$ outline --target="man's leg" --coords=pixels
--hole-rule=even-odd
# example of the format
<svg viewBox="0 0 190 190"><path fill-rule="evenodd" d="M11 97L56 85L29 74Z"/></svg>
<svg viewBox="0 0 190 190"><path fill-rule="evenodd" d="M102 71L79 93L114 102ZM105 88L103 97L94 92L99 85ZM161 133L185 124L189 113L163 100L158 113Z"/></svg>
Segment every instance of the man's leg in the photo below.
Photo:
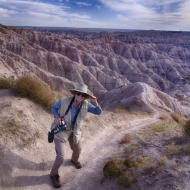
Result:
<svg viewBox="0 0 190 190"><path fill-rule="evenodd" d="M56 153L56 158L54 162L53 166L50 173L52 182L52 185L57 188L61 187L60 178L58 171L62 164L63 164L66 153L66 143L62 142L61 140L57 139L54 138L55 147Z"/></svg>
<svg viewBox="0 0 190 190"><path fill-rule="evenodd" d="M79 161L78 162L79 158L79 157L81 153L82 147L81 148L81 144L80 140L76 145L73 140L73 135L71 135L68 140L70 145L71 150L73 151L72 155L71 160L77 169L83 168L82 167Z"/></svg>

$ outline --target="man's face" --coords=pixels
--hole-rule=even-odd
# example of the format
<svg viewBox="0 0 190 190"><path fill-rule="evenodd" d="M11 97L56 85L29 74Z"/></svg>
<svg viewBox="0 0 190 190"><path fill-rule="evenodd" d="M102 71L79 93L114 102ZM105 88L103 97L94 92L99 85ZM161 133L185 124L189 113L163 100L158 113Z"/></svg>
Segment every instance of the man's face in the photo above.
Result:
<svg viewBox="0 0 190 190"><path fill-rule="evenodd" d="M79 102L83 101L87 96L87 94L79 92L75 92L75 99Z"/></svg>

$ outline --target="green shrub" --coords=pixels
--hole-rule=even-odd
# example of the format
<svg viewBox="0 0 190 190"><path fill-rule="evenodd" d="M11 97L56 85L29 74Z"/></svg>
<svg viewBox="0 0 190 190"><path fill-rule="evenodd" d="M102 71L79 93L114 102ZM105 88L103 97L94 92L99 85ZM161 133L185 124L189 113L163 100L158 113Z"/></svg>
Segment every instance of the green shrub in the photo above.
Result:
<svg viewBox="0 0 190 190"><path fill-rule="evenodd" d="M122 173L124 174L120 175L117 181L118 185L121 187L122 186L126 188L128 188L132 186L133 186L133 185L136 180L136 175L132 173L128 172L125 172L127 173Z"/></svg>
<svg viewBox="0 0 190 190"><path fill-rule="evenodd" d="M113 159L113 160L108 161L105 165L103 169L104 177L108 178L113 177L119 177L123 171L125 167L123 163L123 161L117 159Z"/></svg>
<svg viewBox="0 0 190 190"><path fill-rule="evenodd" d="M138 168L138 164L132 156L128 155L127 155L124 161L124 165L129 168L134 167L134 168Z"/></svg>

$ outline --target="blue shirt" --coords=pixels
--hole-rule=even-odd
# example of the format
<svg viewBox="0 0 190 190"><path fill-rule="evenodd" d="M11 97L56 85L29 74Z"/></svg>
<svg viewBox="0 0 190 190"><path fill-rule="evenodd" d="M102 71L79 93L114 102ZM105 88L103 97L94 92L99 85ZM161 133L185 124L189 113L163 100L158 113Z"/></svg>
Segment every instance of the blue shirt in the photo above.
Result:
<svg viewBox="0 0 190 190"><path fill-rule="evenodd" d="M102 110L100 106L98 105L97 107L93 105L89 102L88 103L88 109L87 111L91 113L96 115L100 115L102 112ZM60 114L58 112L58 111L61 107L61 99L59 100L51 107L51 111L54 116L55 117ZM72 125L74 124L74 120L75 116L77 113L80 107L80 106L76 108L72 106L71 107L70 109L71 113L71 121Z"/></svg>

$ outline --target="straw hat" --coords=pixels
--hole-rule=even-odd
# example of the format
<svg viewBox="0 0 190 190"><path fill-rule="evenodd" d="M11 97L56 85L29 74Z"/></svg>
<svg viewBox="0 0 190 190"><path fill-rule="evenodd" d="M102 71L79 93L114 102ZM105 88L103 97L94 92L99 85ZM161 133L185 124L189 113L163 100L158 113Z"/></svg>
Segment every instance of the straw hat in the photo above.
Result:
<svg viewBox="0 0 190 190"><path fill-rule="evenodd" d="M84 84L78 84L78 85L75 89L71 89L70 91L74 96L75 94L75 92L80 92L88 95L87 98L94 98L94 96L88 92L88 86Z"/></svg>

